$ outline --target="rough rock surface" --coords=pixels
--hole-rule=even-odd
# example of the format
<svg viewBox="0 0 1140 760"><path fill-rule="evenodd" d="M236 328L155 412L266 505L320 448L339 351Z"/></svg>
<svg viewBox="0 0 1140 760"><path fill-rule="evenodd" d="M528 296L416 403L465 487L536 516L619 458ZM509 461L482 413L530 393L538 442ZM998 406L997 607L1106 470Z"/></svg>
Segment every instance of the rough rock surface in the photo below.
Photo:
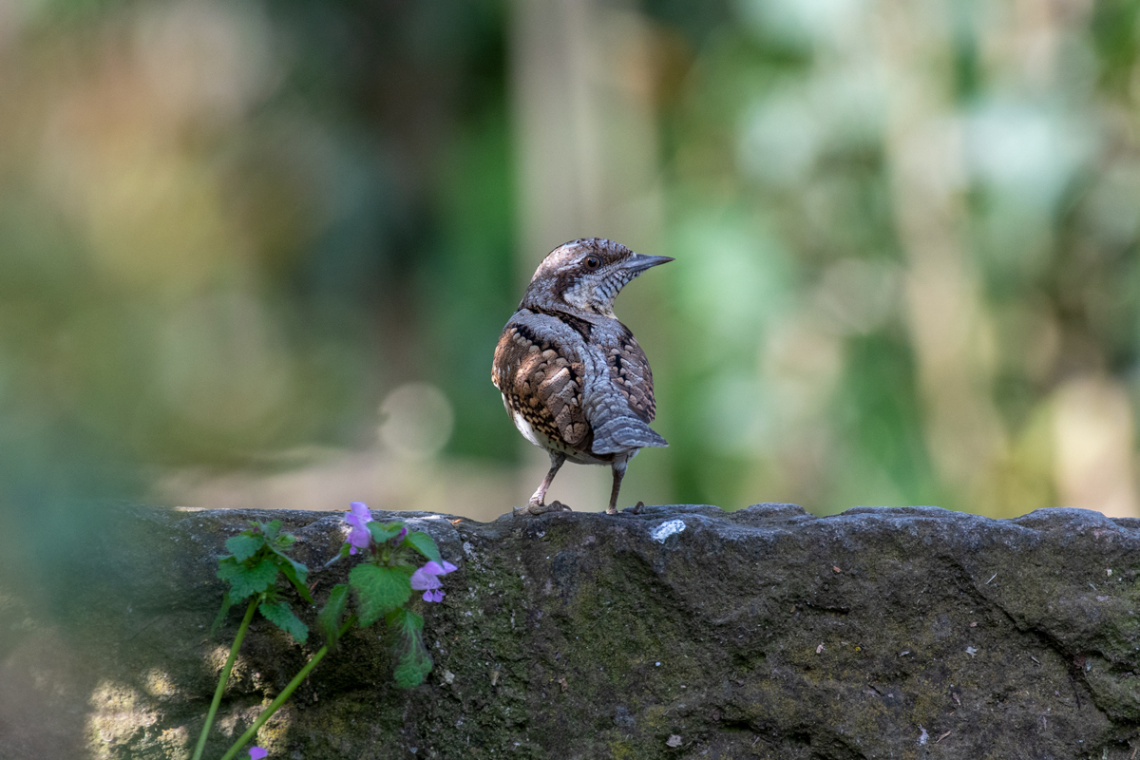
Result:
<svg viewBox="0 0 1140 760"><path fill-rule="evenodd" d="M1140 739L1140 523L1072 509L1041 510L1014 520L995 520L933 508L861 508L819 519L792 505L765 504L733 513L702 506L649 507L641 514L562 513L483 524L446 516L408 513L461 569L445 578L446 600L424 612L435 669L424 685L407 692L394 688L379 628L352 634L258 737L274 758L590 758L758 758L852 760L858 758L1136 758ZM89 547L85 571L58 594L10 576L0 578L0 758L188 758L240 612L213 642L206 635L223 590L213 571L224 540L254 519L280 518L300 539L298 558L318 569L344 540L340 515L326 513L124 509ZM258 621L246 642L206 757L217 757L313 652ZM311 577L317 598L348 571L342 563Z"/></svg>

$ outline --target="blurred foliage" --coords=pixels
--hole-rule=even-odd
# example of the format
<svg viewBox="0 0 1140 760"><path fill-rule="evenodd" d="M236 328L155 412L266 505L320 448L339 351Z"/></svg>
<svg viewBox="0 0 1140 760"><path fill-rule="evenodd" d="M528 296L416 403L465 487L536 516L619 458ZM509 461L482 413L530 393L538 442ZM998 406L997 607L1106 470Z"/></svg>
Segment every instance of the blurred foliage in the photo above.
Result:
<svg viewBox="0 0 1140 760"><path fill-rule="evenodd" d="M684 262L673 287L682 311L683 346L702 346L672 371L681 431L673 433L679 498L734 505L761 495L792 499L824 512L856 504L932 503L1004 516L1059 503L1135 514L1135 463L1138 182L1136 100L1140 93L1137 3L880 3L855 0L740 2L717 32L699 43L686 85L662 118L669 138L670 253Z"/></svg>
<svg viewBox="0 0 1140 760"><path fill-rule="evenodd" d="M617 308L645 344L658 382L659 428L672 448L640 456L628 482L656 500L742 506L757 501L794 500L819 513L861 504L931 503L1003 516L1061 503L1134 514L1140 211L1140 3L760 0L692 4L658 0L634 4L583 3L600 14L617 9L646 42L631 76L652 119L643 132L601 131L618 146L654 144L652 184L662 212L641 220L655 235L621 242L678 260L632 286ZM534 194L520 178L519 68L535 64L520 53L518 5L380 2L0 2L0 502L12 522L69 504L69 496L151 494L164 473L189 468L258 473L304 466L306 449L376 450L428 489L458 464L499 482L521 462L522 446L488 380L492 345L540 257L568 237L611 233L590 227L522 251L520 201ZM512 506L464 489L436 508L488 517ZM626 46L609 44L599 67L624 72ZM602 169L602 185L620 185L621 162ZM510 479L518 504L534 485ZM542 65L575 66L552 55Z"/></svg>

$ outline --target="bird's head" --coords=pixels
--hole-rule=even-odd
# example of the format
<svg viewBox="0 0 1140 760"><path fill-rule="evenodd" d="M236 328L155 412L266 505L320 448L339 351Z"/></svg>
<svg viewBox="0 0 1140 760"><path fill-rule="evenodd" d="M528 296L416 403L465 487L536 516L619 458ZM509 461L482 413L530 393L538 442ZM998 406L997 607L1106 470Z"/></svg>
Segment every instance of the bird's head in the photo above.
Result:
<svg viewBox="0 0 1140 760"><path fill-rule="evenodd" d="M522 300L521 307L562 308L613 318L613 301L624 286L648 268L671 261L672 257L637 254L621 244L603 238L585 238L563 244L548 254L538 267Z"/></svg>

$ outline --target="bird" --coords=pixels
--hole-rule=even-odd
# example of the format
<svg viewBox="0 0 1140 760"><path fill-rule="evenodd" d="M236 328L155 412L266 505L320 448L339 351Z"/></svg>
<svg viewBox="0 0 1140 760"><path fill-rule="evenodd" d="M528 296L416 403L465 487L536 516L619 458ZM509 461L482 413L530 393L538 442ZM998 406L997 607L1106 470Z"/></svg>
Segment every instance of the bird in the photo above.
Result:
<svg viewBox="0 0 1140 760"><path fill-rule="evenodd" d="M648 426L657 413L650 364L630 329L616 318L612 304L623 287L647 269L675 260L671 257L639 254L616 242L602 238L582 238L558 246L541 261L517 308L504 327L494 351L492 382L501 393L508 414L525 439L549 452L551 467L526 506L515 510L515 514L540 514L571 509L560 502L545 503L546 494L557 472L567 460L578 464L611 465L613 481L607 514L616 514L616 504L628 462L644 447L667 447L667 441Z"/></svg>

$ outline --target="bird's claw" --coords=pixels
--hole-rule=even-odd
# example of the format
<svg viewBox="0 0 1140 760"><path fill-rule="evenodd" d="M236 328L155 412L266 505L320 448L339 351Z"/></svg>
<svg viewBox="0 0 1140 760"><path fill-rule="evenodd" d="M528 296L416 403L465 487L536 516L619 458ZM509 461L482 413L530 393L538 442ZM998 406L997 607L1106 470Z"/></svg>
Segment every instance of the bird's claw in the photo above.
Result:
<svg viewBox="0 0 1140 760"><path fill-rule="evenodd" d="M628 508L622 511L635 515L641 515L645 506L643 501L639 501L634 507ZM606 514L610 515L614 515L618 514L618 510L613 507L607 508Z"/></svg>
<svg viewBox="0 0 1140 760"><path fill-rule="evenodd" d="M548 504L531 502L525 507L514 509L515 516L522 514L527 515L539 515L552 512L572 511L571 507L556 500Z"/></svg>

